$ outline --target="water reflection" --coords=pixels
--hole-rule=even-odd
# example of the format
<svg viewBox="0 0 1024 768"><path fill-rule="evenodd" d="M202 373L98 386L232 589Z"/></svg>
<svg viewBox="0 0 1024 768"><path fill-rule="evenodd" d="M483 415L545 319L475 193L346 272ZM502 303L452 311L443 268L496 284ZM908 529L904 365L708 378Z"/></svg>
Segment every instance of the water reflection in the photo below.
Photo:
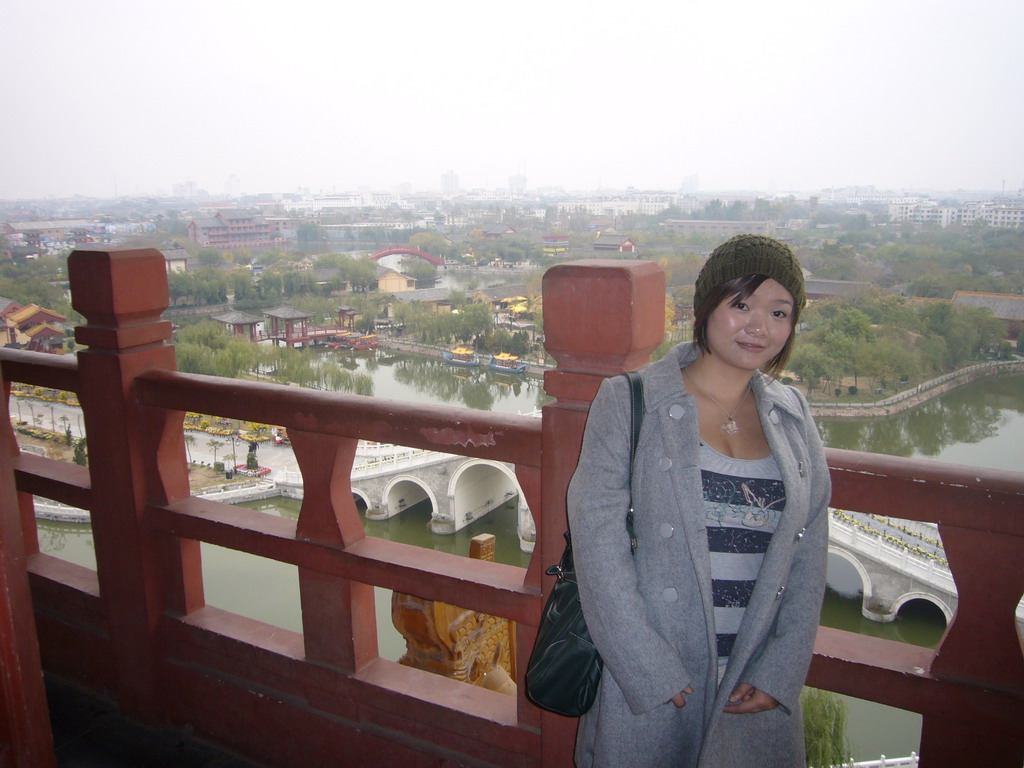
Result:
<svg viewBox="0 0 1024 768"><path fill-rule="evenodd" d="M840 419L821 417L816 420L826 446L905 457L920 456L943 459L943 453L953 446L972 446L994 438L1011 425L1024 424L1024 388L1021 375L998 375L965 385L903 413L891 416L868 419ZM990 463L987 456L978 455L971 463L983 466L1000 466L999 462Z"/></svg>
<svg viewBox="0 0 1024 768"><path fill-rule="evenodd" d="M91 525L53 521L37 518L36 522L40 551L88 568L96 569L96 562L94 544Z"/></svg>
<svg viewBox="0 0 1024 768"><path fill-rule="evenodd" d="M522 551L518 540L518 499L514 498L500 505L454 534L434 534L430 529L431 506L429 500L412 505L396 516L383 520L368 520L361 511L360 517L367 535L466 557L469 556L471 538L483 534L493 534L496 539L495 561L524 568L528 567L531 555ZM268 499L238 504L264 513L297 519L301 504L299 500L281 497L275 497Z"/></svg>
<svg viewBox="0 0 1024 768"><path fill-rule="evenodd" d="M454 368L443 361L414 356L402 356L397 358L392 366L394 381L418 393L448 403L462 404L477 410L494 410L496 403L503 400L523 400L524 396L536 407L540 407L547 399L538 380L524 376L512 376L494 372L482 365L476 368Z"/></svg>

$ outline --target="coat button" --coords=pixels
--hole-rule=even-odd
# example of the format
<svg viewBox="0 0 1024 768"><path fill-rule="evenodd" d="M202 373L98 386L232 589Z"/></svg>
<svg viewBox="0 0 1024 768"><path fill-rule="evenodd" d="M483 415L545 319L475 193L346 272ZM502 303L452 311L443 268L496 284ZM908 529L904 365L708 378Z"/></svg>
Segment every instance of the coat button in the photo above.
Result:
<svg viewBox="0 0 1024 768"><path fill-rule="evenodd" d="M672 465L672 460L668 457L662 457L659 461L659 467L662 471L666 471L670 469Z"/></svg>
<svg viewBox="0 0 1024 768"><path fill-rule="evenodd" d="M663 590L663 599L667 602L675 602L678 598L677 592L675 588L670 587Z"/></svg>
<svg viewBox="0 0 1024 768"><path fill-rule="evenodd" d="M806 527L804 528L803 528L797 533L795 537L795 541L798 542L804 537L806 531Z"/></svg>
<svg viewBox="0 0 1024 768"><path fill-rule="evenodd" d="M777 600L781 598L786 588L784 585L779 588L777 592L776 597Z"/></svg>
<svg viewBox="0 0 1024 768"><path fill-rule="evenodd" d="M671 524L663 523L660 527L660 535L664 538L671 538L674 532L674 528Z"/></svg>
<svg viewBox="0 0 1024 768"><path fill-rule="evenodd" d="M779 424L780 419L778 414L776 410L773 409L769 412L768 417L771 423L776 425Z"/></svg>
<svg viewBox="0 0 1024 768"><path fill-rule="evenodd" d="M669 416L673 419L678 420L682 419L685 412L685 407L679 404L675 404L670 407L669 412Z"/></svg>

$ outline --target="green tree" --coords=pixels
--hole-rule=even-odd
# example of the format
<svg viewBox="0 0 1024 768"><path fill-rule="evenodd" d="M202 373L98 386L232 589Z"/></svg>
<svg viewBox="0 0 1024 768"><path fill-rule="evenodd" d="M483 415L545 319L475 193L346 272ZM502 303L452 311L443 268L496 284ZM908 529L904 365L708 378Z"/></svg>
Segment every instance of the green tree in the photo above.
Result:
<svg viewBox="0 0 1024 768"><path fill-rule="evenodd" d="M177 271L173 271L168 274L168 280L169 298L172 306L182 303L191 303L194 299L195 278L187 272Z"/></svg>
<svg viewBox="0 0 1024 768"><path fill-rule="evenodd" d="M829 361L827 356L820 347L812 343L803 342L796 346L786 367L807 383L809 393L817 387L820 380L827 375L829 368Z"/></svg>
<svg viewBox="0 0 1024 768"><path fill-rule="evenodd" d="M343 268L343 276L351 285L353 291L367 292L376 288L376 263L366 259L350 259L350 263Z"/></svg>
<svg viewBox="0 0 1024 768"><path fill-rule="evenodd" d="M493 326L493 320L489 306L481 302L473 302L460 308L457 317L457 325L454 334L460 339L468 341L476 336L488 333Z"/></svg>
<svg viewBox="0 0 1024 768"><path fill-rule="evenodd" d="M435 281L437 278L437 268L432 264L419 257L411 257L403 260L401 272L413 278L419 283L426 283Z"/></svg>
<svg viewBox="0 0 1024 768"><path fill-rule="evenodd" d="M420 232L411 236L408 242L409 246L430 253L440 256L445 255L449 247L448 241L441 235L435 232Z"/></svg>
<svg viewBox="0 0 1024 768"><path fill-rule="evenodd" d="M807 768L829 768L846 765L852 760L852 754L846 732L847 712L845 703L835 694L815 688L805 687L801 695L801 707L803 711L805 742L806 762Z"/></svg>
<svg viewBox="0 0 1024 768"><path fill-rule="evenodd" d="M213 457L213 463L216 464L217 462L217 453L219 449L223 447L225 443L216 439L212 439L207 442L207 447L212 451Z"/></svg>
<svg viewBox="0 0 1024 768"><path fill-rule="evenodd" d="M202 248L197 252L196 257L200 264L206 266L213 266L222 263L224 259L222 254L219 250L211 248Z"/></svg>
<svg viewBox="0 0 1024 768"><path fill-rule="evenodd" d="M296 228L296 238L299 243L310 244L321 243L326 239L322 229L318 224L311 222L302 222Z"/></svg>
<svg viewBox="0 0 1024 768"><path fill-rule="evenodd" d="M256 297L256 291L250 275L248 271L236 270L230 274L230 283L235 302L245 302L250 301Z"/></svg>

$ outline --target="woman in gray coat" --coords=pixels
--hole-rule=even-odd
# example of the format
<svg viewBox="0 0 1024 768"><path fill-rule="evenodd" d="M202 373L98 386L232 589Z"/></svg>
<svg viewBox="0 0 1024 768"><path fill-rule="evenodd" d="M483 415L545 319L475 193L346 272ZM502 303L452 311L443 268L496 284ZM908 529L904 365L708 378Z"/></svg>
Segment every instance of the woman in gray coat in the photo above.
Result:
<svg viewBox="0 0 1024 768"><path fill-rule="evenodd" d="M597 701L580 722L575 760L580 768L643 766L671 767L804 766L804 744L799 698L812 652L824 586L830 482L821 442L802 394L772 378L784 368L805 296L802 272L790 249L773 238L741 234L716 248L701 271L695 289L694 343L681 345L642 372L645 412L632 480L637 548L632 554L624 523L629 492L630 397L625 377L606 379L591 407L580 461L569 490L569 519L582 604L589 629L605 664Z"/></svg>

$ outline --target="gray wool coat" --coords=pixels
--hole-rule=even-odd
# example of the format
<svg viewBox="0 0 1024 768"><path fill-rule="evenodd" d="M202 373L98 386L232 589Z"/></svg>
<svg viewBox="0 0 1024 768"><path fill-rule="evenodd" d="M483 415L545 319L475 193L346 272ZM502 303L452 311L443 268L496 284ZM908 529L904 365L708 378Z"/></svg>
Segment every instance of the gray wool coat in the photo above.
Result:
<svg viewBox="0 0 1024 768"><path fill-rule="evenodd" d="M696 404L683 385L680 369L697 358L692 346L684 343L642 372L646 407L633 478L638 548L632 557L624 524L629 492L629 392L625 376L604 381L590 411L580 461L568 490L568 512L582 605L590 632L605 664L597 701L580 722L575 756L579 768L759 766L793 768L804 765L803 731L799 700L813 648L824 587L830 482L822 444L801 393L757 373L750 382L767 441L782 473L786 497L784 510L764 560L722 683L718 684L710 566L698 455L699 439ZM780 708L762 713L739 715L723 713L727 697L739 682L746 682L778 699ZM684 708L676 708L669 699L689 685L694 691Z"/></svg>

